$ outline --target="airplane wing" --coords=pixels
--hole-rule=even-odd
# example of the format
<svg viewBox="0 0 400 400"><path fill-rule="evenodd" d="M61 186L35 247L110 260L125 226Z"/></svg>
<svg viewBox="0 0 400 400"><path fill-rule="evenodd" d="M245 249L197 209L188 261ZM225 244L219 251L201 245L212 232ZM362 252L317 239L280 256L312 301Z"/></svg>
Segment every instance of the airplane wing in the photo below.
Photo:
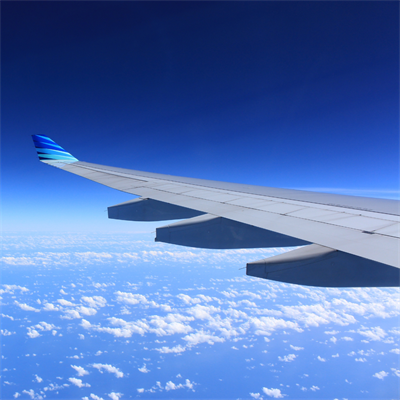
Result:
<svg viewBox="0 0 400 400"><path fill-rule="evenodd" d="M40 161L115 189L141 197L108 208L108 218L137 221L147 221L180 220L156 229L156 241L192 247L222 249L282 247L302 246L288 252L265 259L247 263L246 275L278 281L304 285L330 287L367 287L400 286L399 240L400 236L400 202L395 200L368 198L238 184L167 175L106 166L79 161L45 135L32 135Z"/></svg>

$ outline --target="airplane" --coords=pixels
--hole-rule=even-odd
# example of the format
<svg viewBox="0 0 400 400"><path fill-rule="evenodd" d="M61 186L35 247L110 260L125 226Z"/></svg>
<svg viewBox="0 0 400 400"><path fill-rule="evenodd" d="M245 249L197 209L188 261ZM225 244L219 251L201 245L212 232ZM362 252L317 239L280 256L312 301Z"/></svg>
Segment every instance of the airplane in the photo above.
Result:
<svg viewBox="0 0 400 400"><path fill-rule="evenodd" d="M155 241L191 247L214 249L232 249L286 247L297 247L291 251L264 259L247 263L246 274L250 276L299 285L326 287L400 287L399 241L400 237L400 204L398 200L370 198L257 186L183 177L112 167L79 161L46 135L32 135L39 161L115 189L141 197L123 203L108 207L108 218L135 221L160 221L181 220L156 229Z"/></svg>

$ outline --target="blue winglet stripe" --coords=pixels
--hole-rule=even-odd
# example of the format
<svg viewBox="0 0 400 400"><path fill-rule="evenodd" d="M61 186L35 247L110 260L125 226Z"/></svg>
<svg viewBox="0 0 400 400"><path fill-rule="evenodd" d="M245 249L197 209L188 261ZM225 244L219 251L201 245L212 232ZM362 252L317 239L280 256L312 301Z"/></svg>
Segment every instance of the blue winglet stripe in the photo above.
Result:
<svg viewBox="0 0 400 400"><path fill-rule="evenodd" d="M47 136L41 135L32 135L35 147L40 160L47 161L53 161L51 160L57 161L74 162L78 160Z"/></svg>

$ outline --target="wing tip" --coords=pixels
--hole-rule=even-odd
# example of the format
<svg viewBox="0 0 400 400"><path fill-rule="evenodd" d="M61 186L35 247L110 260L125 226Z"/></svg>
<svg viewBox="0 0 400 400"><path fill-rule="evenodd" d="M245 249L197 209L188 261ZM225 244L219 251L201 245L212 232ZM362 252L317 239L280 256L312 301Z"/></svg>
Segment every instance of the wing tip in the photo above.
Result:
<svg viewBox="0 0 400 400"><path fill-rule="evenodd" d="M43 135L31 135L40 161L48 164L59 163L67 164L79 161L79 160L66 151L60 146L55 142L47 136Z"/></svg>

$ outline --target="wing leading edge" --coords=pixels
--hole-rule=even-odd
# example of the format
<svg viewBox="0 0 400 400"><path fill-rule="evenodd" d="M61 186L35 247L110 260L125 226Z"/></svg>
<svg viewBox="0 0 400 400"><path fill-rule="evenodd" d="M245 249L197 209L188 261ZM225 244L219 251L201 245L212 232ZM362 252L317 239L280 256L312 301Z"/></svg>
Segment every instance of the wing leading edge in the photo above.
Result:
<svg viewBox="0 0 400 400"><path fill-rule="evenodd" d="M399 201L317 193L304 191L263 187L180 177L111 167L79 161L48 137L43 135L32 135L40 161L118 190L139 196L140 198L107 208L109 218L136 221L158 221L178 219L184 220L157 229L156 241L194 247L226 249L305 246L283 254L247 264L246 271L247 275L284 282L313 286L336 287L357 287L400 286L399 244L400 234L400 222Z"/></svg>

